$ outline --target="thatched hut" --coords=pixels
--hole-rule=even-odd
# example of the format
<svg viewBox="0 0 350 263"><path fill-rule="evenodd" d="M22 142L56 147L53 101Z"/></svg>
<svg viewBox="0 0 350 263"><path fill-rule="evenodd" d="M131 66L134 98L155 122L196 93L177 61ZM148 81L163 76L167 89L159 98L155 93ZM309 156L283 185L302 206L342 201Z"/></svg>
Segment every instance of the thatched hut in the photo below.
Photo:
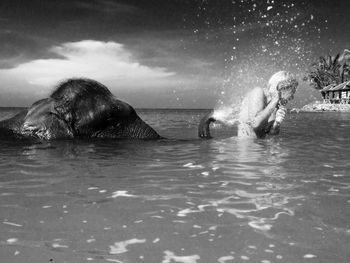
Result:
<svg viewBox="0 0 350 263"><path fill-rule="evenodd" d="M350 104L350 81L347 81L340 84L332 84L327 86L321 90L322 98L323 96L324 103L339 104Z"/></svg>

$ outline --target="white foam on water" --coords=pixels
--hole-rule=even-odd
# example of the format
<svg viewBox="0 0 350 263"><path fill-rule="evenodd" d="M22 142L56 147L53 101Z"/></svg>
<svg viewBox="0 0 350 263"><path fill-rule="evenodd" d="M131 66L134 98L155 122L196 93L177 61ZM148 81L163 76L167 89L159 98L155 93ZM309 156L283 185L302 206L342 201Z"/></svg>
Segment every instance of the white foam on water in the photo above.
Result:
<svg viewBox="0 0 350 263"><path fill-rule="evenodd" d="M329 168L334 168L334 166L325 164L325 165L322 166Z"/></svg>
<svg viewBox="0 0 350 263"><path fill-rule="evenodd" d="M277 220L279 217L281 215L286 214L284 215L294 216L294 211L291 210L286 208L285 211L277 212L274 216L273 218L269 219L270 220Z"/></svg>
<svg viewBox="0 0 350 263"><path fill-rule="evenodd" d="M218 225L214 225L214 226L209 227L209 230L214 231L216 231L218 227Z"/></svg>
<svg viewBox="0 0 350 263"><path fill-rule="evenodd" d="M200 205L198 206L198 210L193 210L195 209L188 208L181 210L177 213L177 216L182 217L188 216L186 215L192 213L204 212L205 210L204 208L208 206L212 206L208 204L206 205Z"/></svg>
<svg viewBox="0 0 350 263"><path fill-rule="evenodd" d="M163 219L164 217L163 216L155 215L150 217L154 218Z"/></svg>
<svg viewBox="0 0 350 263"><path fill-rule="evenodd" d="M254 221L250 222L249 221L248 225L253 228L258 230L265 231L271 230L272 226L271 224L265 224L260 222Z"/></svg>
<svg viewBox="0 0 350 263"><path fill-rule="evenodd" d="M240 257L242 258L240 259L248 261L250 258L247 256L244 255Z"/></svg>
<svg viewBox="0 0 350 263"><path fill-rule="evenodd" d="M339 189L337 189L333 187L332 186L329 190L328 188L328 191L333 192L339 192Z"/></svg>
<svg viewBox="0 0 350 263"><path fill-rule="evenodd" d="M201 165L196 165L192 163L188 163L184 165L183 166L183 167L194 168L205 168Z"/></svg>
<svg viewBox="0 0 350 263"><path fill-rule="evenodd" d="M153 240L152 243L158 243L160 240L160 238L157 238Z"/></svg>
<svg viewBox="0 0 350 263"><path fill-rule="evenodd" d="M114 259L107 258L104 260L111 262L123 263L124 262Z"/></svg>
<svg viewBox="0 0 350 263"><path fill-rule="evenodd" d="M66 245L62 245L58 243L53 243L52 246L54 248L68 248L68 246Z"/></svg>
<svg viewBox="0 0 350 263"><path fill-rule="evenodd" d="M15 223L7 221L4 221L3 224L5 224L18 227L22 227L24 226L16 223Z"/></svg>
<svg viewBox="0 0 350 263"><path fill-rule="evenodd" d="M233 215L237 217L238 218L250 218L246 214L257 211L254 209L246 209L246 210L230 208L225 208L225 207L223 208L217 208L216 211L220 213L225 213L225 212Z"/></svg>
<svg viewBox="0 0 350 263"><path fill-rule="evenodd" d="M122 197L137 197L134 195L128 194L128 191L122 190L117 191L113 192L111 198Z"/></svg>
<svg viewBox="0 0 350 263"><path fill-rule="evenodd" d="M177 215L177 216L182 217L188 216L186 215L188 214L197 212L197 210L193 210L189 208L185 209L184 209L178 212Z"/></svg>
<svg viewBox="0 0 350 263"><path fill-rule="evenodd" d="M176 256L173 252L169 251L164 251L165 255L163 261L162 259L162 263L172 263L172 261L183 263L197 263L197 260L201 259L199 255L181 256Z"/></svg>
<svg viewBox="0 0 350 263"><path fill-rule="evenodd" d="M223 256L219 258L218 261L220 263L227 263L225 262L230 261L234 260L234 257L233 256Z"/></svg>
<svg viewBox="0 0 350 263"><path fill-rule="evenodd" d="M127 246L134 244L145 243L146 241L146 239L141 239L133 238L133 239L117 242L115 242L113 246L112 244L110 247L110 254L120 254L124 253L128 251Z"/></svg>
<svg viewBox="0 0 350 263"><path fill-rule="evenodd" d="M18 239L16 238L11 238L7 239L7 241L8 244L13 244L18 242Z"/></svg>
<svg viewBox="0 0 350 263"><path fill-rule="evenodd" d="M2 193L0 196L9 196L14 195L14 193Z"/></svg>

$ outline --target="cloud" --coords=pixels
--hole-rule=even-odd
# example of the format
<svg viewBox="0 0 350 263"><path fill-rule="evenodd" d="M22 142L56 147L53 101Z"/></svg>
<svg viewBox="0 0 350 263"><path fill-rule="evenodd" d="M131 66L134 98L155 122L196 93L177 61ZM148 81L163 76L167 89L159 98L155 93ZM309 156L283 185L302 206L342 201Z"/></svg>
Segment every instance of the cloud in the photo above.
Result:
<svg viewBox="0 0 350 263"><path fill-rule="evenodd" d="M73 77L84 77L94 79L104 84L119 98L127 101L136 107L177 107L182 103L201 97L208 93L212 94L218 84L218 77L213 63L209 63L191 54L177 52L178 48L174 48L167 40L156 42L143 39L142 43L136 39L121 44L113 41L105 42L101 41L87 40L76 42L70 42L44 49L39 54L42 59L33 59L27 62L15 61L16 67L0 69L0 77L1 81L0 90L0 106L27 106L39 99L48 96L59 82L65 79ZM202 104L194 107L204 107Z"/></svg>
<svg viewBox="0 0 350 263"><path fill-rule="evenodd" d="M110 0L102 0L94 1L88 0L90 1L77 1L76 3L77 7L84 9L90 10L94 12L98 11L103 13L112 14L121 13L132 14L140 12L137 8L131 5L120 3Z"/></svg>
<svg viewBox="0 0 350 263"><path fill-rule="evenodd" d="M53 47L49 50L60 58L37 59L21 64L14 68L0 70L0 76L7 76L7 78L21 78L29 84L40 86L51 86L63 79L74 77L82 77L91 78L103 82L116 83L121 87L133 87L151 85L162 85L167 78L176 74L161 67L149 67L141 64L134 59L132 53L126 49L124 45L114 42L106 42L90 40L84 40L82 41L65 43L59 46Z"/></svg>

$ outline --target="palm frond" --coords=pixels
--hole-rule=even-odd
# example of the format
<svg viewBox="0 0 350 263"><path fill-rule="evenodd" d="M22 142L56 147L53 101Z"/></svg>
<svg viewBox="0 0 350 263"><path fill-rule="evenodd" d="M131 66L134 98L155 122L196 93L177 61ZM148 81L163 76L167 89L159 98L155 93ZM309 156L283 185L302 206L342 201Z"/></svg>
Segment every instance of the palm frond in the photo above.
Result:
<svg viewBox="0 0 350 263"><path fill-rule="evenodd" d="M338 84L342 83L345 79L350 78L350 66L340 63L339 59L341 55L338 53L333 57L329 55L325 56L320 56L317 62L312 63L309 70L307 74L307 78L310 82L310 86L316 89L321 89L331 84Z"/></svg>

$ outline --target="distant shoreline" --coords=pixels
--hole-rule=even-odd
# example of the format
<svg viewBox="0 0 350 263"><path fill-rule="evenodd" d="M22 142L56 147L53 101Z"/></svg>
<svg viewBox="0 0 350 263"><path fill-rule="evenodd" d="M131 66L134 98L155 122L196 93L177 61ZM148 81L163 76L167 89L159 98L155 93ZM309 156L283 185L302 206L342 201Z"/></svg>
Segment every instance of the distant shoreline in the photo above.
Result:
<svg viewBox="0 0 350 263"><path fill-rule="evenodd" d="M300 109L300 112L350 112L350 104L334 104L324 103L316 101L316 102L311 103L304 106Z"/></svg>

